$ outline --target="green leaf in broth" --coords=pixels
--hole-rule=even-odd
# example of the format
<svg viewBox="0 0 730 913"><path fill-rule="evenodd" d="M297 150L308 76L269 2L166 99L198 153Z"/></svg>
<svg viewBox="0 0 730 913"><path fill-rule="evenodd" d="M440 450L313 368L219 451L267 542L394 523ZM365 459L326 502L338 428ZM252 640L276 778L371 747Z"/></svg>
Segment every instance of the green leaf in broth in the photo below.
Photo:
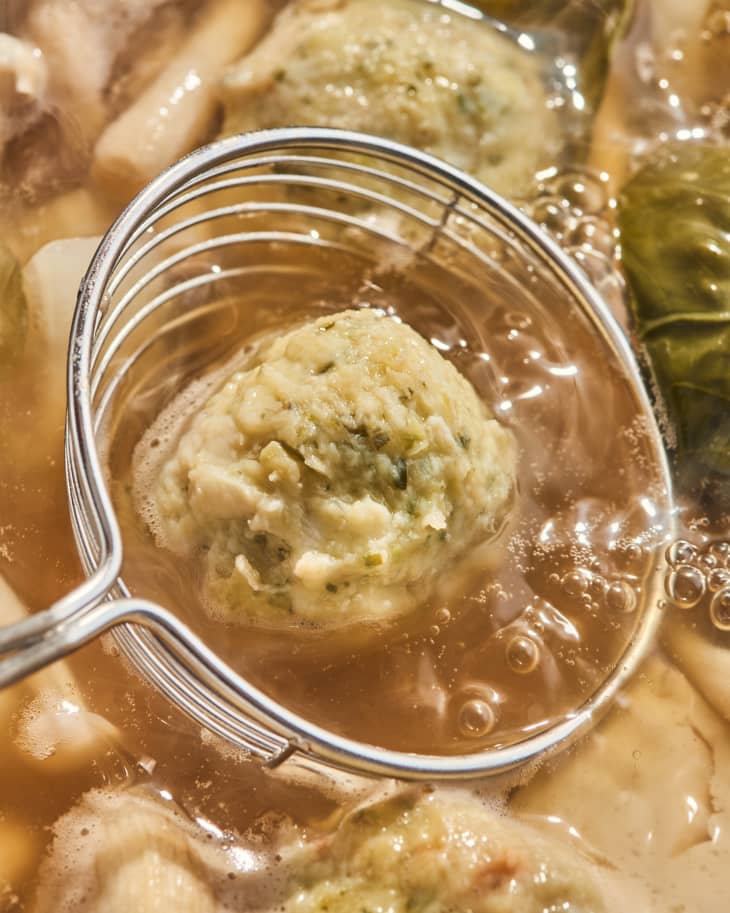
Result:
<svg viewBox="0 0 730 913"><path fill-rule="evenodd" d="M730 508L730 149L712 145L682 143L667 145L648 161L624 188L619 201L619 224L624 268L629 284L635 329L644 346L675 431L675 449L683 479L694 487L703 484L720 500L722 509Z"/></svg>
<svg viewBox="0 0 730 913"><path fill-rule="evenodd" d="M15 360L22 351L25 339L27 316L26 302L22 282L22 274L19 263L6 245L0 242L0 371Z"/></svg>

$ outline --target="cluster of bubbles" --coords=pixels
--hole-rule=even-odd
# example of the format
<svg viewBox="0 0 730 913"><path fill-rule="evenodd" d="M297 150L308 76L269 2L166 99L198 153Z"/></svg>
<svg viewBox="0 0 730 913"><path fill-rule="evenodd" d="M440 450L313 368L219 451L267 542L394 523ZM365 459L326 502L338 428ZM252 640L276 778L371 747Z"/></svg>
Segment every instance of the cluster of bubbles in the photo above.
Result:
<svg viewBox="0 0 730 913"><path fill-rule="evenodd" d="M666 554L668 566L665 579L665 591L671 604L682 610L692 609L709 600L708 611L710 620L716 629L723 632L730 632L730 541L724 540L713 541L701 547L681 538L670 545Z"/></svg>
<svg viewBox="0 0 730 913"><path fill-rule="evenodd" d="M638 600L636 590L625 578L608 578L590 569L579 567L564 574L560 581L561 587L567 596L580 601L590 611L597 612L605 608L614 613L631 613L636 609Z"/></svg>
<svg viewBox="0 0 730 913"><path fill-rule="evenodd" d="M611 307L623 308L624 281L615 261L617 239L613 228L606 215L610 202L607 186L609 175L592 169L574 167L562 170L556 169L538 183L534 198L521 206L525 212L544 229L575 259Z"/></svg>

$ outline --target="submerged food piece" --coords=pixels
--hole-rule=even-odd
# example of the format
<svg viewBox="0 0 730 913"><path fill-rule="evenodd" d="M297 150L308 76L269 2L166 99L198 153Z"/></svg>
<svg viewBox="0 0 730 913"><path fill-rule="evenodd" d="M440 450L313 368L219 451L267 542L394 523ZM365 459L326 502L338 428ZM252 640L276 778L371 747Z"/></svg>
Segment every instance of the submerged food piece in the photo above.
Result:
<svg viewBox="0 0 730 913"><path fill-rule="evenodd" d="M308 621L333 626L357 620L387 620L403 613L425 598L441 574L470 547L497 534L507 511L514 479L515 448L512 434L491 417L469 382L413 329L379 311L366 309L329 315L259 342L245 369L233 374L196 415L147 493L142 482L137 501L162 544L182 556L202 552L205 570L204 599L212 615L230 621L253 619L269 624ZM138 448L137 462L141 467L158 436L154 426Z"/></svg>
<svg viewBox="0 0 730 913"><path fill-rule="evenodd" d="M682 475L691 487L710 481L710 491L724 509L730 508L730 149L716 146L683 142L662 148L631 180L621 195L619 218L623 263L629 281L636 329L649 357L653 374L675 431L674 447Z"/></svg>
<svg viewBox="0 0 730 913"><path fill-rule="evenodd" d="M107 794L97 791L87 793L78 806L57 822L55 839L49 856L39 874L33 913L48 913L59 910L92 913L166 913L174 909L178 913L216 913L223 908L217 904L213 887L202 858L196 835L170 803L166 806L140 789Z"/></svg>
<svg viewBox="0 0 730 913"><path fill-rule="evenodd" d="M457 792L437 792L417 797L411 794L362 809L345 820L333 837L305 848L294 862L296 876L292 881L292 893L282 908L288 913L348 913L352 911L386 910L395 913L439 913L443 911L469 911L473 913L542 913L559 910L568 913L597 913L606 909L590 867L575 852L514 821L488 810L472 794Z"/></svg>
<svg viewBox="0 0 730 913"><path fill-rule="evenodd" d="M657 656L649 661L621 698L621 707L615 709L594 735L542 768L533 780L514 794L509 807L518 814L536 817L583 838L615 878L625 883L626 892L640 894L632 901L625 899L612 909L638 911L701 910L705 913L725 913L727 906L727 874L730 863L730 743L728 728L676 668Z"/></svg>
<svg viewBox="0 0 730 913"><path fill-rule="evenodd" d="M158 76L122 115L106 128L99 140L94 153L93 176L114 199L128 199L161 171L204 140L215 118L216 106L214 87L226 65L246 51L259 35L269 13L263 0L211 0L203 10L183 45Z"/></svg>
<svg viewBox="0 0 730 913"><path fill-rule="evenodd" d="M25 338L27 318L27 312L25 296L23 291L22 276L19 264L7 246L0 242L0 371L17 357L22 350Z"/></svg>
<svg viewBox="0 0 730 913"><path fill-rule="evenodd" d="M40 51L27 42L8 34L0 32L0 154L5 143L29 125L38 117L43 104L47 77L45 62Z"/></svg>
<svg viewBox="0 0 730 913"><path fill-rule="evenodd" d="M61 239L47 244L38 250L23 269L23 284L27 297L29 314L33 329L46 356L44 360L54 391L60 391L61 404L65 409L65 397L64 382L71 324L79 286L101 239L93 236ZM49 402L55 398L49 394Z"/></svg>
<svg viewBox="0 0 730 913"><path fill-rule="evenodd" d="M514 196L527 190L537 170L552 164L562 144L556 113L549 109L536 57L490 26L415 0L348 0L339 4L299 0L280 14L269 34L250 55L230 69L222 85L226 111L224 133L297 124L339 127L377 134L426 150L475 175L496 190Z"/></svg>
<svg viewBox="0 0 730 913"><path fill-rule="evenodd" d="M118 741L119 733L114 725L89 709L72 671L65 661L57 661L10 689L0 690L0 722L6 734L6 749L11 749L36 767L37 772L67 775L94 763ZM27 618L28 610L5 580L0 575L0 628ZM0 763L4 753L0 750Z"/></svg>
<svg viewBox="0 0 730 913"><path fill-rule="evenodd" d="M12 909L22 881L32 872L34 860L37 851L36 842L30 827L8 816L3 814L0 825L0 909Z"/></svg>

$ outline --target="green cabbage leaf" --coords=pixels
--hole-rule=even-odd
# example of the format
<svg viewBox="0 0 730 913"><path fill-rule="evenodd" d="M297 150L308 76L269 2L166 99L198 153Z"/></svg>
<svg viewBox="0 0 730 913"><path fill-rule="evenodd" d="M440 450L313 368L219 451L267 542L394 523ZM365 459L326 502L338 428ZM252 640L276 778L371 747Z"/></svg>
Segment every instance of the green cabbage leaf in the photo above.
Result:
<svg viewBox="0 0 730 913"><path fill-rule="evenodd" d="M707 144L675 143L662 147L626 185L618 202L623 264L630 290L635 330L643 346L674 431L673 447L681 482L709 494L723 511L730 509L730 148Z"/></svg>

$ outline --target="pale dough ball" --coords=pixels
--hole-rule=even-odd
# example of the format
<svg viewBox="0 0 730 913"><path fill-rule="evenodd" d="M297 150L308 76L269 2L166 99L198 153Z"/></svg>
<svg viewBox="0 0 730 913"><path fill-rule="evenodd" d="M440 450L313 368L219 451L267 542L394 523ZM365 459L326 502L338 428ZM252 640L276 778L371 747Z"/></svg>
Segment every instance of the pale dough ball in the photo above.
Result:
<svg viewBox="0 0 730 913"><path fill-rule="evenodd" d="M473 913L541 913L560 910L569 913L604 913L605 907L597 879L589 864L572 848L486 808L471 794L459 792L436 792L418 799L404 796L362 809L344 821L333 837L292 854L296 875L292 880L292 894L282 908L286 913L346 913L365 910L387 910L393 913L442 913L446 911L469 911Z"/></svg>
<svg viewBox="0 0 730 913"><path fill-rule="evenodd" d="M259 341L244 369L234 373L194 416L151 488L142 514L150 517L159 542L181 556L200 555L204 566L204 601L213 615L227 621L256 620L271 626L300 620L333 627L353 621L390 619L407 612L428 596L437 580L467 549L497 534L505 518L512 494L516 455L513 436L491 416L468 381L413 329L380 311L366 309L332 314Z"/></svg>
<svg viewBox="0 0 730 913"><path fill-rule="evenodd" d="M299 0L281 12L268 36L251 53L228 71L222 89L226 113L224 134L298 124L335 127L376 134L425 150L472 174L502 194L515 197L527 191L537 171L554 163L563 143L556 113L549 108L537 57L485 23L473 21L422 0L345 0L341 2Z"/></svg>

